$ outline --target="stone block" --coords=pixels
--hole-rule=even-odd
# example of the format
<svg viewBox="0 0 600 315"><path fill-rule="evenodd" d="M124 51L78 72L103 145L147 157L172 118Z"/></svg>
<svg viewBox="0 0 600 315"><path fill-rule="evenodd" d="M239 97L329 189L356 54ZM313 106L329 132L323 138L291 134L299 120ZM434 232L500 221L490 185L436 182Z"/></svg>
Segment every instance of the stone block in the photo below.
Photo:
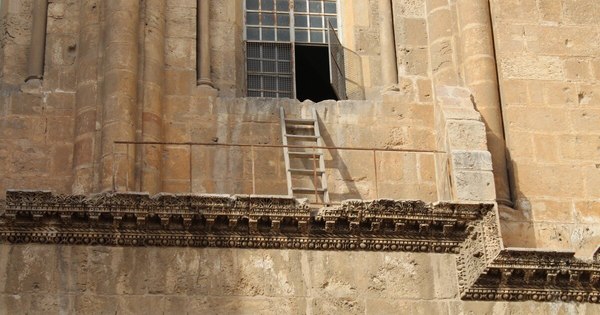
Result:
<svg viewBox="0 0 600 315"><path fill-rule="evenodd" d="M491 171L463 171L455 170L453 173L453 178L455 195L458 200L465 201L486 201L493 200L496 198L493 174Z"/></svg>
<svg viewBox="0 0 600 315"><path fill-rule="evenodd" d="M47 135L46 139L51 143L58 143L71 142L74 137L74 121L69 117L61 116L53 117L47 118Z"/></svg>
<svg viewBox="0 0 600 315"><path fill-rule="evenodd" d="M487 149L486 140L485 125L481 122L477 121L457 120L448 120L446 124L446 134L449 147L453 150L483 150Z"/></svg>
<svg viewBox="0 0 600 315"><path fill-rule="evenodd" d="M565 0L563 6L563 13L565 22L572 24L580 24L595 25L600 18L600 5L597 1L591 0Z"/></svg>
<svg viewBox="0 0 600 315"><path fill-rule="evenodd" d="M487 151L469 151L453 150L452 153L453 169L457 170L486 171L492 171L492 165L491 154Z"/></svg>
<svg viewBox="0 0 600 315"><path fill-rule="evenodd" d="M51 152L50 162L51 166L51 174L60 176L69 175L72 170L73 146L72 144L62 144L54 146Z"/></svg>
<svg viewBox="0 0 600 315"><path fill-rule="evenodd" d="M37 94L17 93L12 96L10 109L11 114L16 115L22 116L41 115L43 112L42 96Z"/></svg>
<svg viewBox="0 0 600 315"><path fill-rule="evenodd" d="M569 121L564 117L565 113L564 109L547 107L511 107L504 110L506 124L515 130L548 133L564 133L570 131L571 127Z"/></svg>
<svg viewBox="0 0 600 315"><path fill-rule="evenodd" d="M500 220L500 224L502 233L502 238L504 246L509 247L532 248L536 248L536 241L534 228L533 223L529 222L518 222L512 221Z"/></svg>
<svg viewBox="0 0 600 315"><path fill-rule="evenodd" d="M582 133L584 132L592 134L600 132L600 108L586 108L584 109L576 109L570 110L570 121L573 127L573 129Z"/></svg>
<svg viewBox="0 0 600 315"><path fill-rule="evenodd" d="M574 225L570 224L544 223L542 222L534 222L534 229L536 233L536 248L543 248L553 250L572 250L576 245L572 240L574 229Z"/></svg>
<svg viewBox="0 0 600 315"><path fill-rule="evenodd" d="M533 134L533 140L535 152L535 157L538 161L542 163L547 162L558 162L560 157L559 150L560 145L559 144L558 137L553 135Z"/></svg>
<svg viewBox="0 0 600 315"><path fill-rule="evenodd" d="M431 154L421 154L417 156L417 162L418 162L417 166L418 170L419 182L435 182L436 180L435 157L435 155Z"/></svg>
<svg viewBox="0 0 600 315"><path fill-rule="evenodd" d="M600 221L600 201L578 201L580 202L575 202L574 207L576 220L579 222L592 224Z"/></svg>
<svg viewBox="0 0 600 315"><path fill-rule="evenodd" d="M165 147L163 154L163 167L165 172L164 177L168 179L176 179L181 180L190 179L191 174L190 169L190 153L188 147Z"/></svg>
<svg viewBox="0 0 600 315"><path fill-rule="evenodd" d="M425 9L425 1L413 0L409 1L395 0L392 2L393 6L393 10L397 15L409 17L425 17L426 10Z"/></svg>
<svg viewBox="0 0 600 315"><path fill-rule="evenodd" d="M565 61L565 71L567 80L576 81L587 81L593 78L592 74L592 70L589 61L585 58L570 58Z"/></svg>
<svg viewBox="0 0 600 315"><path fill-rule="evenodd" d="M166 70L165 73L165 94L172 95L180 95L187 96L192 94L192 90L196 85L196 72L187 70L186 71L176 70Z"/></svg>
<svg viewBox="0 0 600 315"><path fill-rule="evenodd" d="M507 0L505 1L494 1L492 5L493 11L493 18L501 20L510 20L524 22L529 22L534 23L538 21L538 10L536 0Z"/></svg>
<svg viewBox="0 0 600 315"><path fill-rule="evenodd" d="M432 84L431 80L425 79L418 79L417 81L418 93L418 101L422 103L428 103L432 102L433 99Z"/></svg>
<svg viewBox="0 0 600 315"><path fill-rule="evenodd" d="M563 13L563 8L562 1L558 0L550 0L546 1L542 1L538 2L538 7L540 12L540 16L541 20L549 22L558 23L562 21Z"/></svg>
<svg viewBox="0 0 600 315"><path fill-rule="evenodd" d="M404 25L405 34L403 43L408 46L416 47L422 47L427 46L428 42L428 37L426 20L422 18L405 18L401 20Z"/></svg>
<svg viewBox="0 0 600 315"><path fill-rule="evenodd" d="M524 163L516 164L514 172L517 184L517 188L522 194L531 198L536 197L582 197L584 193L584 185L581 179L584 175L579 165L573 165L557 164L550 167L542 165Z"/></svg>
<svg viewBox="0 0 600 315"><path fill-rule="evenodd" d="M564 65L563 60L559 57L554 56L524 55L519 54L511 57L501 57L499 61L500 70L506 78L513 79L531 79L554 80L565 80Z"/></svg>
<svg viewBox="0 0 600 315"><path fill-rule="evenodd" d="M195 47L195 40L192 38L166 38L166 47L165 64L167 68L182 69L194 69L195 65L195 56L196 52Z"/></svg>
<svg viewBox="0 0 600 315"><path fill-rule="evenodd" d="M600 198L600 168L599 164L595 164L590 166L588 165L584 166L582 170L583 174L583 179L585 187L585 196L588 198ZM573 178L574 181L578 178Z"/></svg>
<svg viewBox="0 0 600 315"><path fill-rule="evenodd" d="M596 161L600 150L600 136L587 134L588 135L576 135L568 134L559 136L560 150L560 155L562 159L571 160L586 160L592 162Z"/></svg>
<svg viewBox="0 0 600 315"><path fill-rule="evenodd" d="M530 202L532 207L533 219L535 221L553 222L568 223L574 223L574 214L573 203L569 201L552 200L536 199L532 199Z"/></svg>

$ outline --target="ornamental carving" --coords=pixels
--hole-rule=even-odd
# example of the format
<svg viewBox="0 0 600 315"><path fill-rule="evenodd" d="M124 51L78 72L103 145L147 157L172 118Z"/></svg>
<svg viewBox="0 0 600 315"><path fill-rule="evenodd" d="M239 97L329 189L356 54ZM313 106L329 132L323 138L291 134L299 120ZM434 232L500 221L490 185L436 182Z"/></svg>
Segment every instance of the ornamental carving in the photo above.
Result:
<svg viewBox="0 0 600 315"><path fill-rule="evenodd" d="M600 302L600 261L598 251L593 261L582 261L575 258L573 253L503 248L500 237L497 212L493 203L455 203L443 202L430 204L419 201L403 201L384 199L371 201L349 200L338 206L314 209L304 200L282 196L162 194L152 196L142 193L105 193L91 196L55 195L46 191L8 191L0 220L0 243L23 244L29 243L50 244L114 246L169 246L192 247L266 248L279 249L398 251L444 253L457 254L458 282L462 298L466 300L547 301Z"/></svg>

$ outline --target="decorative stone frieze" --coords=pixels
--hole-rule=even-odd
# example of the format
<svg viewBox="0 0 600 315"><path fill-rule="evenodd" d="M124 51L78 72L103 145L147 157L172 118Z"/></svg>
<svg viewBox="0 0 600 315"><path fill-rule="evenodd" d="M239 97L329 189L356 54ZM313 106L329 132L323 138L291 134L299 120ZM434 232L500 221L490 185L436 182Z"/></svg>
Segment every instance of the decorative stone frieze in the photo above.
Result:
<svg viewBox="0 0 600 315"><path fill-rule="evenodd" d="M347 200L338 206L312 209L306 201L285 196L160 194L152 196L144 193L105 193L87 197L78 195L55 195L46 191L7 191L5 211L0 218L0 243L23 244L30 243L76 245L121 246L137 247L142 246L253 248L321 250L407 251L457 254L458 280L461 297L466 300L547 301L600 302L600 262L597 252L593 261L583 261L575 258L572 252L551 252L528 249L503 248L498 228L497 213L493 203L440 203L430 204L419 201L401 201L384 199L371 201Z"/></svg>
<svg viewBox="0 0 600 315"><path fill-rule="evenodd" d="M497 214L492 211L487 213L462 244L457 260L459 286L462 299L467 300L477 300L520 301L532 300L542 302L562 301L567 302L583 302L600 303L600 262L597 258L592 261L584 261L574 257L575 252L559 251L544 251L526 248L504 248L500 242L498 229Z"/></svg>
<svg viewBox="0 0 600 315"><path fill-rule="evenodd" d="M372 201L349 200L336 207L326 207L319 210L311 209L306 201L283 196L229 195L185 195L159 194L152 197L143 193L108 193L91 196L55 195L46 191L7 191L6 212L0 225L0 242L19 243L39 243L132 246L188 246L282 248L338 250L377 250L427 252L447 252L456 253L472 225L493 208L493 204L459 204L445 203L429 204L419 201L376 200Z"/></svg>

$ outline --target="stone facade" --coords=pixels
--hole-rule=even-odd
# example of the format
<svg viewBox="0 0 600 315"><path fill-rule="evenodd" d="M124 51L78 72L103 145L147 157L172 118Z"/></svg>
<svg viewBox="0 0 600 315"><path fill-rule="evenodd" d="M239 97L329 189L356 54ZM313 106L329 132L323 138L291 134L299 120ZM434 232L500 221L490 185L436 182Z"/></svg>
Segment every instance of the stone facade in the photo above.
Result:
<svg viewBox="0 0 600 315"><path fill-rule="evenodd" d="M600 76L599 1L588 0L339 0L340 39L346 50L346 70L361 79L347 83L365 98L318 102L246 97L244 0L0 0L0 282L0 313L274 313L346 313L353 314L412 313L597 313L600 300L600 212L599 107L597 85ZM326 171L333 205L317 205L309 196L288 196L279 112L280 107L293 118L308 118L315 108L325 146Z"/></svg>

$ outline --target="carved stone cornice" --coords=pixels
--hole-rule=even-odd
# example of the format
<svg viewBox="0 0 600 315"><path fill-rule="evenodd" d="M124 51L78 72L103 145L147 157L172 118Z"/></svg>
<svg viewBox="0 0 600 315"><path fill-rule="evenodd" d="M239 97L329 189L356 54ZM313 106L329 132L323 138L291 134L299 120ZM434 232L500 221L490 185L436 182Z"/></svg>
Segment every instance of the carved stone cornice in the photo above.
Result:
<svg viewBox="0 0 600 315"><path fill-rule="evenodd" d="M461 297L466 300L549 301L600 302L600 263L597 251L594 261L577 260L572 252L552 252L529 249L512 249L503 247L500 234L497 212L493 203L440 203L430 204L418 201L377 200L373 201L347 200L339 206L311 209L306 201L282 196L161 194L153 196L142 193L107 193L91 196L55 195L46 191L7 191L4 213L0 218L0 243L22 244L26 243L115 246L162 246L336 250L398 251L446 253L457 254L458 281Z"/></svg>
<svg viewBox="0 0 600 315"><path fill-rule="evenodd" d="M494 207L491 203L458 204L446 203L429 204L419 201L398 201L385 199L372 201L349 200L339 206L311 209L306 201L282 196L161 194L153 196L142 193L107 193L91 196L55 195L47 191L7 191L6 210L0 226L0 242L20 243L89 244L120 246L185 246L259 248L284 248L326 250L369 250L456 253L472 226Z"/></svg>
<svg viewBox="0 0 600 315"><path fill-rule="evenodd" d="M523 301L530 300L542 302L562 301L567 302L581 302L600 303L600 262L597 257L591 261L583 261L574 257L574 252L558 251L546 251L527 248L504 248L500 240L496 212L488 212L461 246L457 261L459 284L462 300Z"/></svg>

